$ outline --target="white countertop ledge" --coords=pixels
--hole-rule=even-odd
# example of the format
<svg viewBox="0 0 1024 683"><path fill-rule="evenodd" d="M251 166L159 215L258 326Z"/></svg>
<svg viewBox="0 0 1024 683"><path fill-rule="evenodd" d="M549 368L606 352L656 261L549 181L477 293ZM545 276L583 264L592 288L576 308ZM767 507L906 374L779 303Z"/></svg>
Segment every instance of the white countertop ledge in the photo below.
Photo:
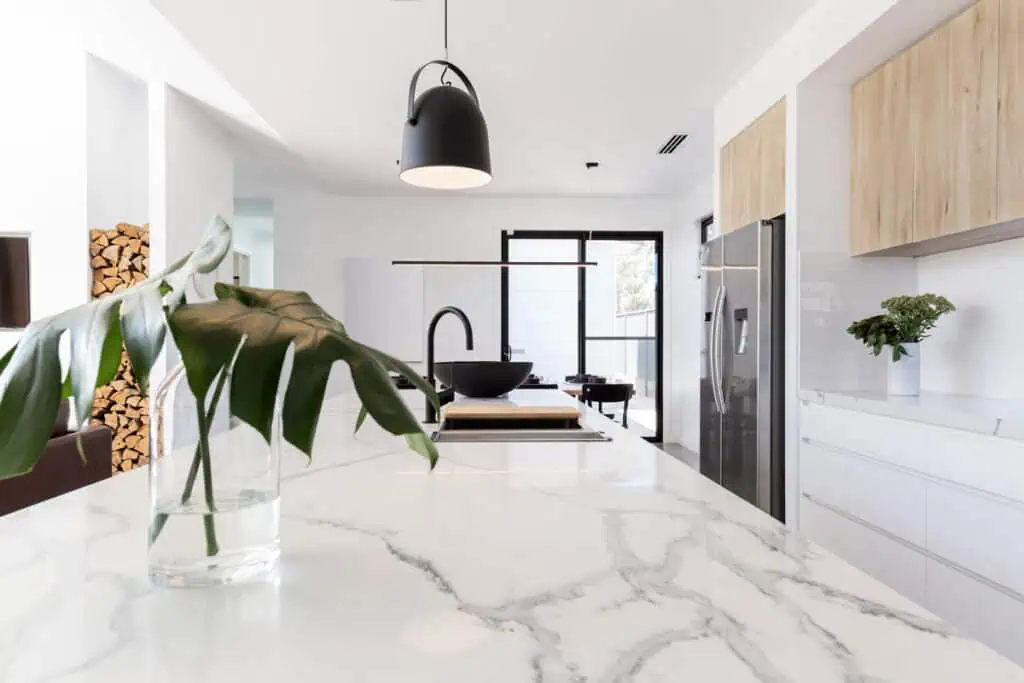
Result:
<svg viewBox="0 0 1024 683"><path fill-rule="evenodd" d="M0 519L0 681L7 683L375 682L398 683L546 683L693 681L836 683L857 680L907 683L1024 682L1023 670L719 487L684 465L589 410L586 419L615 438L609 443L513 444L443 444L440 464L433 474L402 443L369 423L353 438L357 403L345 396L326 405L311 467L300 456L288 457L282 487L282 570L278 584L208 590L155 589L146 578L147 483L145 470L130 473Z"/></svg>
<svg viewBox="0 0 1024 683"><path fill-rule="evenodd" d="M800 393L800 399L806 402L847 409L979 433L985 435L1020 440L1024 440L1024 401L1006 400L930 392L923 392L917 397L895 397L879 392L803 389Z"/></svg>

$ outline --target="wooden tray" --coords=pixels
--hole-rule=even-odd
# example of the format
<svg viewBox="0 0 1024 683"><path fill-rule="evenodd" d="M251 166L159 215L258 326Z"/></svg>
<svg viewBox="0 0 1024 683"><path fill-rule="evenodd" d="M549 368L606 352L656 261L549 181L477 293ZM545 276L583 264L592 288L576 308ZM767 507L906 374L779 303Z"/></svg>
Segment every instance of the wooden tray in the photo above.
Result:
<svg viewBox="0 0 1024 683"><path fill-rule="evenodd" d="M503 401L485 402L474 402L456 403L448 406L443 413L447 419L472 419L476 418L495 419L522 419L526 418L539 419L578 419L581 413L577 407L569 405L526 405Z"/></svg>

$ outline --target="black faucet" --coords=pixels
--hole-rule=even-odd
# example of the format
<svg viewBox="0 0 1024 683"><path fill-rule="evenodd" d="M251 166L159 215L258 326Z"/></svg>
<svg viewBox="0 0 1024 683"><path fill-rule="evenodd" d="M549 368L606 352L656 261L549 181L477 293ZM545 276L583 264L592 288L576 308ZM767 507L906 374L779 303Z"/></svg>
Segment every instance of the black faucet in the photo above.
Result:
<svg viewBox="0 0 1024 683"><path fill-rule="evenodd" d="M458 317L463 324L466 334L466 350L473 350L474 346L472 326L465 311L453 306L446 306L439 310L432 319L429 325L427 336L427 380L431 386L436 388L434 373L435 334L438 323L446 314L452 314ZM428 396L426 403L426 423L431 424L438 422L437 411Z"/></svg>

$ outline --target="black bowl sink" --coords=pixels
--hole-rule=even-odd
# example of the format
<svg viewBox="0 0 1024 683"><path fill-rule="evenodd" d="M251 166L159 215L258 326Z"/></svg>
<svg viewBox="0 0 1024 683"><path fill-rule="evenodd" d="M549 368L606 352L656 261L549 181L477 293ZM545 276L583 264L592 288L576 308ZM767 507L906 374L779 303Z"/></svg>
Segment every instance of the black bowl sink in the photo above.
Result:
<svg viewBox="0 0 1024 683"><path fill-rule="evenodd" d="M474 398L495 398L504 395L522 385L530 374L533 367L533 362L467 361L435 363L435 375L438 380L454 390L457 394Z"/></svg>

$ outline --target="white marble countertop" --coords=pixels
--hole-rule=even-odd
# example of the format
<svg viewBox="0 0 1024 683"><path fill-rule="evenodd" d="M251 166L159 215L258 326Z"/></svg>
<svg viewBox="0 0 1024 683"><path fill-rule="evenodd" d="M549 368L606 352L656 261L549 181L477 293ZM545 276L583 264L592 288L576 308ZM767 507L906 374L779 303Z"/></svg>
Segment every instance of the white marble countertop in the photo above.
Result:
<svg viewBox="0 0 1024 683"><path fill-rule="evenodd" d="M918 397L894 397L882 392L846 391L803 389L800 394L802 400L809 402L969 431L990 436L1024 440L1024 401L1006 400L960 395L923 392Z"/></svg>
<svg viewBox="0 0 1024 683"><path fill-rule="evenodd" d="M146 473L137 471L0 519L0 681L7 683L275 682L283 681L593 683L678 681L794 683L1024 681L1024 671L740 500L675 460L607 421L599 424L616 439L609 443L525 444L445 444L436 472L369 422L356 440L351 436L356 404L347 398L328 402L313 465L307 469L298 456L289 459L283 484L281 581L275 585L199 590L154 589L145 578Z"/></svg>

